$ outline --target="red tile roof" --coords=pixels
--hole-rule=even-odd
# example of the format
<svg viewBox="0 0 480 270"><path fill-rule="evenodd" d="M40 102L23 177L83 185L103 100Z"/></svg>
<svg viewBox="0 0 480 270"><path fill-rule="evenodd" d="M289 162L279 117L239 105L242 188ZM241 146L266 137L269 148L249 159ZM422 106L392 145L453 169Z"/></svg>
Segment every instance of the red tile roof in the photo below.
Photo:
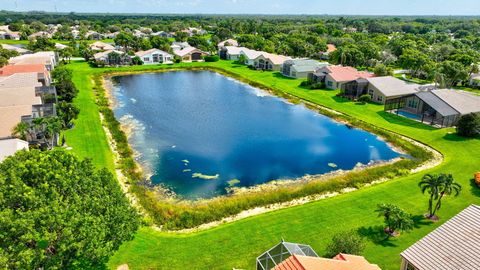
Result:
<svg viewBox="0 0 480 270"><path fill-rule="evenodd" d="M329 53L333 52L337 50L336 46L333 44L327 44L327 53Z"/></svg>
<svg viewBox="0 0 480 270"><path fill-rule="evenodd" d="M18 73L29 73L34 72L43 73L47 75L48 73L47 69L46 69L45 65L41 64L32 64L28 65L8 65L1 68L0 69L0 76L9 76Z"/></svg>
<svg viewBox="0 0 480 270"><path fill-rule="evenodd" d="M363 71L359 71L356 69L352 67L346 66L327 66L329 67L325 67L330 76L337 82L342 82L351 81L355 80L359 78L367 78L374 77L374 74L372 74L368 72Z"/></svg>
<svg viewBox="0 0 480 270"><path fill-rule="evenodd" d="M272 269L274 270L381 270L378 266L374 264L370 264L364 257L346 254L339 254L332 259L297 255L293 255Z"/></svg>

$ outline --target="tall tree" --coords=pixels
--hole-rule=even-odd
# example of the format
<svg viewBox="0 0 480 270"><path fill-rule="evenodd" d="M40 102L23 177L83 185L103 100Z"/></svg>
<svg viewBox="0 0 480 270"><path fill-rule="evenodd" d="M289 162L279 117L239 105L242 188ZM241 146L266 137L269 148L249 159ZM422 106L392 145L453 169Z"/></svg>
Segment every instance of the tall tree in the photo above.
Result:
<svg viewBox="0 0 480 270"><path fill-rule="evenodd" d="M0 261L4 269L100 269L122 242L132 239L134 233L139 225L138 215L129 203L112 174L105 169L97 171L89 160L80 160L62 149L42 152L37 150L21 151L0 163L0 242Z"/></svg>

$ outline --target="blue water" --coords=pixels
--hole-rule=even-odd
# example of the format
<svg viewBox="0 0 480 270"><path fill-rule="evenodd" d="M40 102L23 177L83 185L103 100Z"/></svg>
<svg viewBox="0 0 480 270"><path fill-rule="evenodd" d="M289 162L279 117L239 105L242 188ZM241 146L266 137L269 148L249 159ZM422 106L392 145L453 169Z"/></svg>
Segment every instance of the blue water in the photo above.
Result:
<svg viewBox="0 0 480 270"><path fill-rule="evenodd" d="M341 124L298 105L288 104L282 99L268 95L262 91L213 72L205 71L182 71L174 72L121 76L113 78L116 117L124 124L133 127L133 134L129 139L132 146L139 154L136 159L152 174L151 179L153 183L162 185L184 198L212 197L226 193L226 188L233 184L238 187L255 185L278 179L291 179L304 176L325 173L339 169L350 170L359 162L367 165L370 161L387 160L400 156L385 143L372 134Z"/></svg>

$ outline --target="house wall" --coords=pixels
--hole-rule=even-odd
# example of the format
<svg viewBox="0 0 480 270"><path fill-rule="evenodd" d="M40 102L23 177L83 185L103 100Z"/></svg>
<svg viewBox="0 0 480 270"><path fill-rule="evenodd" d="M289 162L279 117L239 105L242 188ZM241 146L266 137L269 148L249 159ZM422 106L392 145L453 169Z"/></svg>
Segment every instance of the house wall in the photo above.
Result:
<svg viewBox="0 0 480 270"><path fill-rule="evenodd" d="M327 89L331 89L333 90L341 88L341 83L337 83L328 73L325 78L325 85Z"/></svg>
<svg viewBox="0 0 480 270"><path fill-rule="evenodd" d="M371 97L373 102L380 104L385 104L385 102L387 98L385 95L374 86L371 84L369 84L368 89L368 93Z"/></svg>
<svg viewBox="0 0 480 270"><path fill-rule="evenodd" d="M146 64L157 64L171 61L172 60L169 55L166 55L162 53L153 53L142 56L141 58L145 65ZM154 55L158 55L158 61L154 62Z"/></svg>

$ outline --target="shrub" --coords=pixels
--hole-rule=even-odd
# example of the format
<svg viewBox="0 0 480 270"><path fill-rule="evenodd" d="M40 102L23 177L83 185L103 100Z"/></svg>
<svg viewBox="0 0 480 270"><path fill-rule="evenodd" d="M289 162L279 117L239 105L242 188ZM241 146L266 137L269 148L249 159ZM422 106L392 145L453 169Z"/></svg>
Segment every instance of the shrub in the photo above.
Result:
<svg viewBox="0 0 480 270"><path fill-rule="evenodd" d="M174 63L178 63L182 62L182 58L176 55L174 57Z"/></svg>
<svg viewBox="0 0 480 270"><path fill-rule="evenodd" d="M346 231L335 234L332 238L332 241L328 244L327 249L327 256L332 257L340 253L350 254L355 255L361 255L361 254L365 248L366 244L365 239L355 231L353 230L351 231Z"/></svg>
<svg viewBox="0 0 480 270"><path fill-rule="evenodd" d="M478 114L470 113L472 114L463 115L460 119L457 124L457 128L456 128L458 135L465 137L474 137L480 135L480 114L476 113Z"/></svg>
<svg viewBox="0 0 480 270"><path fill-rule="evenodd" d="M372 100L370 95L366 94L364 95L363 95L358 98L358 102L360 102L364 104L370 102L372 101L370 100Z"/></svg>
<svg viewBox="0 0 480 270"><path fill-rule="evenodd" d="M205 62L218 62L220 60L219 56L215 55L208 55L210 56L205 56L204 59Z"/></svg>
<svg viewBox="0 0 480 270"><path fill-rule="evenodd" d="M132 58L132 65L143 65L144 63L140 57L136 56Z"/></svg>

